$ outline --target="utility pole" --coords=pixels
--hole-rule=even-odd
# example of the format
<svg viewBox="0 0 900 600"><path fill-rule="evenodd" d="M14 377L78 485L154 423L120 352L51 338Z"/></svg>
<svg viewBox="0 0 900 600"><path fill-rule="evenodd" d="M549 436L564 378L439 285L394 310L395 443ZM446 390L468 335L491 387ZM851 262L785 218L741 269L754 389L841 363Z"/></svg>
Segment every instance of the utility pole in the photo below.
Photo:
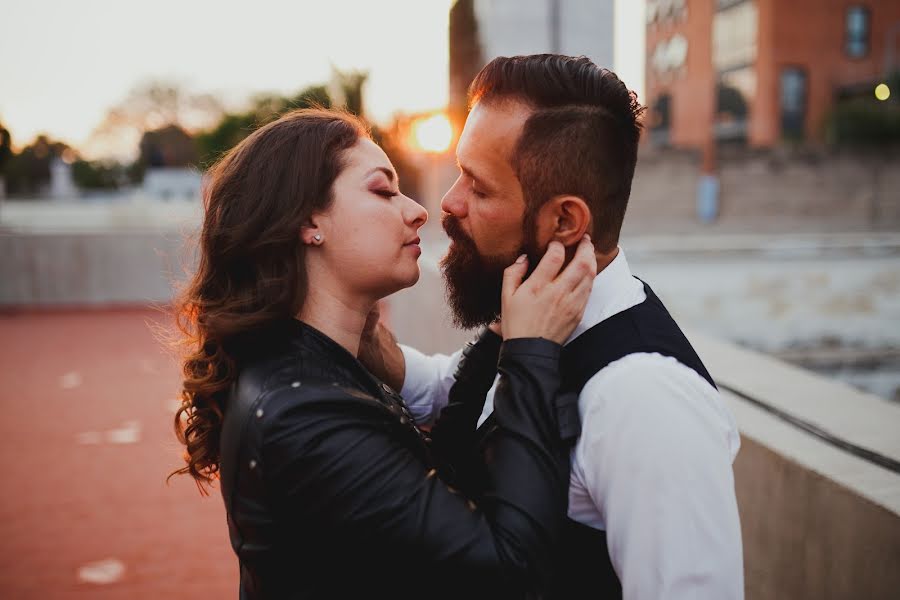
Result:
<svg viewBox="0 0 900 600"><path fill-rule="evenodd" d="M696 209L698 218L704 223L711 224L718 218L720 210L720 188L719 169L717 153L717 142L716 125L718 105L718 77L716 64L711 55L710 78L708 82L707 93L711 95L711 109L708 116L708 131L705 137L701 151L701 166L696 199ZM712 39L712 30L710 30L710 39Z"/></svg>

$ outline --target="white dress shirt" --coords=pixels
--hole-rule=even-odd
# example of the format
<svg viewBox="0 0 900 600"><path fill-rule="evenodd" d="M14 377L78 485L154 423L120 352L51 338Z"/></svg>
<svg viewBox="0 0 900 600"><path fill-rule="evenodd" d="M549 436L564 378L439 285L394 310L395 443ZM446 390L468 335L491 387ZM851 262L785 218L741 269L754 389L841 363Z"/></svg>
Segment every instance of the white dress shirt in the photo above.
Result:
<svg viewBox="0 0 900 600"><path fill-rule="evenodd" d="M741 534L731 464L741 444L735 421L715 388L694 371L671 358L655 353L635 353L609 364L587 381L578 398L583 430L572 451L568 517L606 533L610 560L621 582L625 600L743 599L743 568ZM416 419L425 424L437 416L445 404L460 354L428 356L401 344L406 363L406 378L401 392ZM603 320L645 301L644 285L632 276L622 249L617 256L595 279L583 318L566 343ZM489 392L479 424L492 413L494 388Z"/></svg>

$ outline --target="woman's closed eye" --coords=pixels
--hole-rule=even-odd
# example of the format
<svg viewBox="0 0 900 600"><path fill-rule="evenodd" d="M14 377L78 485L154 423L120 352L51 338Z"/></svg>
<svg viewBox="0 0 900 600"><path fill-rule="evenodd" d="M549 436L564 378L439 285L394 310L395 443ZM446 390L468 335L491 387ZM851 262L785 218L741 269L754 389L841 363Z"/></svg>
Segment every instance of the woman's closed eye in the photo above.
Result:
<svg viewBox="0 0 900 600"><path fill-rule="evenodd" d="M378 195L387 198L392 198L395 196L399 195L399 191L392 190L388 189L377 189L372 191Z"/></svg>

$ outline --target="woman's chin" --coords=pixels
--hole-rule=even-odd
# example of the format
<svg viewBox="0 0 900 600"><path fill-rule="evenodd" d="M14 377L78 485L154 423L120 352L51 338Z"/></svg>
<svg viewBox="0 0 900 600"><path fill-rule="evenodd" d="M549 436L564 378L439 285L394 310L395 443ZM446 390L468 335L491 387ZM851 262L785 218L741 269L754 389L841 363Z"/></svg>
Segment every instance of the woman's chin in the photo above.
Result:
<svg viewBox="0 0 900 600"><path fill-rule="evenodd" d="M420 278L421 272L417 263L415 266L414 272L409 275L406 279L402 286L397 290L411 287L417 283Z"/></svg>
<svg viewBox="0 0 900 600"><path fill-rule="evenodd" d="M417 264L415 270L415 271L404 277L399 277L390 282L393 284L382 289L379 295L382 298L389 296L404 289L411 287L417 283L420 277L420 271Z"/></svg>

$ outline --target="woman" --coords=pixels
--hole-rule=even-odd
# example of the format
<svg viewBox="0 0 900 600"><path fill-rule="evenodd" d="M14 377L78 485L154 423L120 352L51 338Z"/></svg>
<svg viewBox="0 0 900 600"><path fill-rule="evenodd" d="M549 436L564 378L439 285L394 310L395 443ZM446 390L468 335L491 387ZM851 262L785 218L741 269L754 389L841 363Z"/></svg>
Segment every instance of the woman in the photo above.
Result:
<svg viewBox="0 0 900 600"><path fill-rule="evenodd" d="M485 489L466 498L437 475L467 468L472 461L431 449L431 439L416 428L400 398L371 375L356 359L367 318L379 299L415 283L419 276L417 230L426 222L426 210L399 192L395 169L356 117L334 111L301 109L257 130L221 159L208 173L198 269L178 306L179 323L193 352L184 361L183 405L176 416L176 431L186 447L186 472L202 485L220 478L232 545L240 561L242 598L276 598L452 596L460 590L473 597L516 595L541 586L566 510L568 475L567 450L556 429L554 397L558 387L558 348L579 321L589 290L584 275L596 269L591 244L585 239L570 265L559 275L563 250L555 244L524 284L525 257L507 269L504 289L500 389L495 400L498 427L484 447L493 459L483 464Z"/></svg>

